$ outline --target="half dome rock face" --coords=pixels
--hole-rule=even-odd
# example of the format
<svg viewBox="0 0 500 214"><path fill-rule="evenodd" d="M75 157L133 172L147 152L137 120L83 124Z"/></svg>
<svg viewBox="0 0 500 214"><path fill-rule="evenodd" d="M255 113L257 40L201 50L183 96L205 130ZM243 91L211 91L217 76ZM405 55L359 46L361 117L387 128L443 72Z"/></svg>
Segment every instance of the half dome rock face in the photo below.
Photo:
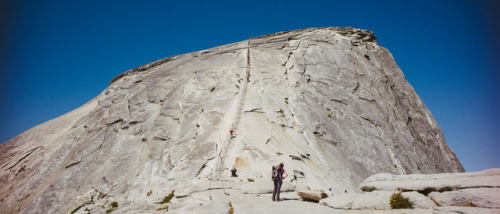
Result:
<svg viewBox="0 0 500 214"><path fill-rule="evenodd" d="M78 109L27 131L0 146L0 211L8 213L68 213L105 207L110 200L121 204L117 209L130 206L127 210L154 210L163 197L175 190L175 200L187 200L182 203L169 202L173 211L188 205L187 199L194 201L216 201L217 194L209 192L215 189L233 191L242 195L259 192L263 184L271 185L271 166L282 162L290 176L284 182L293 186L288 189L318 189L334 195L347 191L356 192L360 183L369 176L381 172L397 174L463 172L464 168L445 142L440 128L421 100L407 81L388 50L376 44L376 39L371 32L352 28L313 28L272 34L210 49L167 58L126 72L115 78L104 92ZM238 177L230 177L232 168L236 168ZM200 195L204 192L210 193L210 199Z"/></svg>

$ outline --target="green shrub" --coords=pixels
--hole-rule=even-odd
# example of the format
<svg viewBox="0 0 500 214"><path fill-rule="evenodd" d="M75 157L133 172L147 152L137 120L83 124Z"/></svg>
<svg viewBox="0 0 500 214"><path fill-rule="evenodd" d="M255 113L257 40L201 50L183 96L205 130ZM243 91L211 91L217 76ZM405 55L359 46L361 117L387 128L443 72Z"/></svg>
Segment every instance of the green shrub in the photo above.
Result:
<svg viewBox="0 0 500 214"><path fill-rule="evenodd" d="M476 205L474 203L470 202L465 206L470 207L476 207Z"/></svg>
<svg viewBox="0 0 500 214"><path fill-rule="evenodd" d="M115 201L111 203L111 206L114 208L118 207L118 202Z"/></svg>
<svg viewBox="0 0 500 214"><path fill-rule="evenodd" d="M210 92L213 92L215 89L215 87L212 87L210 90Z"/></svg>
<svg viewBox="0 0 500 214"><path fill-rule="evenodd" d="M369 187L365 187L361 190L367 192L371 192L375 189L373 189Z"/></svg>
<svg viewBox="0 0 500 214"><path fill-rule="evenodd" d="M403 196L402 196L401 192L392 194L390 200L390 204L392 209L409 209L413 207L413 202L409 201L409 199Z"/></svg>
<svg viewBox="0 0 500 214"><path fill-rule="evenodd" d="M173 198L174 194L175 191L173 189L172 191L168 196L164 196L166 197L160 202L158 203L160 204L169 203L172 198Z"/></svg>

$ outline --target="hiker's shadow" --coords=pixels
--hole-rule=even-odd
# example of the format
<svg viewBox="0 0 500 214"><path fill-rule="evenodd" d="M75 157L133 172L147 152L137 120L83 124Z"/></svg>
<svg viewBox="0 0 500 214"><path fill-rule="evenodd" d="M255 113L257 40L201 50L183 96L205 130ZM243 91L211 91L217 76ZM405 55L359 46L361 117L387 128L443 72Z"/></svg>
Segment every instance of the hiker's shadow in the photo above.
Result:
<svg viewBox="0 0 500 214"><path fill-rule="evenodd" d="M279 200L284 201L300 201L300 199L296 198L282 198Z"/></svg>

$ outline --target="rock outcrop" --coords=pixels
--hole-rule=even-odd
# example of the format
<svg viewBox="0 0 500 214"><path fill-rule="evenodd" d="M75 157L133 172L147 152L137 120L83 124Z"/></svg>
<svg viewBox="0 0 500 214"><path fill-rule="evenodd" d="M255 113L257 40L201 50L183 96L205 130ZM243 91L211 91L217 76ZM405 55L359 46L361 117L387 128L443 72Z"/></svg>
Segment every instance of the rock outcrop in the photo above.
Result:
<svg viewBox="0 0 500 214"><path fill-rule="evenodd" d="M464 172L463 167L445 142L440 128L421 100L406 80L388 50L376 44L376 37L369 31L350 28L313 28L273 34L197 52L166 58L123 73L111 81L110 86L95 98L76 110L28 130L0 146L0 211L8 213L85 213L89 209L92 213L108 209L131 213L154 213L158 209L167 209L171 212L229 209L230 200L237 211L252 205L244 199L270 199L268 191L263 191L262 183L271 182L271 166L282 161L290 175L288 191L311 188L321 190L330 195L358 192L360 183L369 176L378 173L406 174ZM157 204L174 190L175 196L167 204ZM317 204L307 208L320 210L329 208ZM229 177L232 168L238 169L238 177ZM296 192L285 193L289 198L296 199ZM296 201L283 201L293 207Z"/></svg>
<svg viewBox="0 0 500 214"><path fill-rule="evenodd" d="M408 198L413 204L414 209L448 213L500 213L500 169L490 169L485 171L470 173L420 174L404 175L382 174L373 175L365 180L361 185L361 189L368 192L339 195L333 197L321 200L320 203L335 209L348 210L391 210L390 199L393 193L402 192L403 197Z"/></svg>
<svg viewBox="0 0 500 214"><path fill-rule="evenodd" d="M326 198L329 196L325 193L321 191L313 190L303 190L297 192L300 197L305 201L319 202L321 199Z"/></svg>
<svg viewBox="0 0 500 214"><path fill-rule="evenodd" d="M427 194L430 192L442 192L446 191L479 188L496 188L500 187L500 170L496 169L487 170L478 172L464 173L456 174L458 173L445 173L437 175L433 174L428 175L418 174L407 175L379 174L371 176L364 181L361 185L362 190L370 189L371 190L396 191L405 191L409 190L422 192L423 194Z"/></svg>

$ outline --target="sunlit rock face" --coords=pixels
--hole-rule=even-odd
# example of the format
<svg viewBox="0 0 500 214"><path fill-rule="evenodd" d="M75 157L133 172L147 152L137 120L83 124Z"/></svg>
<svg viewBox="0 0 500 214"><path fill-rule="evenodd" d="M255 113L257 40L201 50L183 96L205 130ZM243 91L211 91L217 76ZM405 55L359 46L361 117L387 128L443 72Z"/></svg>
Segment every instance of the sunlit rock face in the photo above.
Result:
<svg viewBox="0 0 500 214"><path fill-rule="evenodd" d="M287 191L310 189L322 190L331 195L347 192L358 192L360 183L369 176L378 173L398 174L460 172L465 171L453 152L445 143L442 132L429 111L407 81L388 50L377 45L375 36L369 31L350 28L314 28L272 34L210 49L163 59L126 72L115 78L103 93L76 110L28 130L0 146L0 211L8 213L66 213L108 209L147 212L163 207L157 203L174 190L181 193L169 202L169 211L192 211L191 206L199 206L208 209L226 209L227 203L220 202L232 197L244 198L249 195L269 198L268 185L271 189L271 166L283 162L289 175L285 182L289 185ZM238 177L231 177L231 168L237 169ZM114 209L111 205L112 200L120 205Z"/></svg>
<svg viewBox="0 0 500 214"><path fill-rule="evenodd" d="M402 192L403 197L408 198L413 204L412 208L426 211L421 213L500 213L500 169L490 169L478 172L458 173L422 174L398 175L383 173L370 176L361 183L360 189L365 191L362 193L351 193L339 195L320 200L320 203L331 208L343 210L386 210L391 209L391 204L389 199L394 194ZM418 211L406 210L401 213L418 213ZM397 206L396 202L393 206Z"/></svg>

